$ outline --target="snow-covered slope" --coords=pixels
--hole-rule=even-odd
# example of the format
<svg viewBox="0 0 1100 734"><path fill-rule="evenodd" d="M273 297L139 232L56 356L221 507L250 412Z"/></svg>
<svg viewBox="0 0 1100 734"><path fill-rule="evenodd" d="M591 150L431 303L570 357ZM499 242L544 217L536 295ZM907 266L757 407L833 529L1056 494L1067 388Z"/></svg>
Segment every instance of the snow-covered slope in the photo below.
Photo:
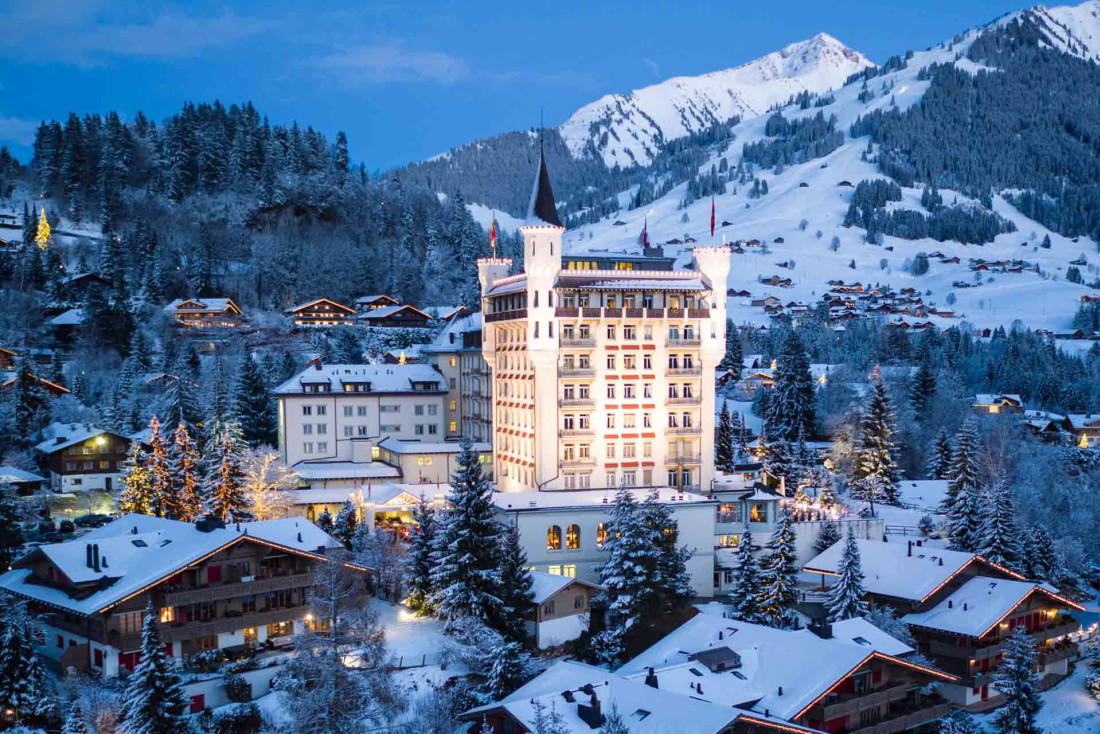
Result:
<svg viewBox="0 0 1100 734"><path fill-rule="evenodd" d="M1090 0L1075 6L1062 6L1050 8L1041 5L1021 12L1020 15L1030 18L1044 30L1053 47L1086 59L1100 62L1100 0Z"/></svg>
<svg viewBox="0 0 1100 734"><path fill-rule="evenodd" d="M609 166L646 165L660 144L704 129L714 123L739 115L746 118L763 114L770 107L802 91L821 92L840 87L848 76L872 64L868 59L827 34L821 33L806 41L800 42L741 66L696 77L678 77L630 93L607 95L577 111L559 129L573 155L580 155L590 141Z"/></svg>

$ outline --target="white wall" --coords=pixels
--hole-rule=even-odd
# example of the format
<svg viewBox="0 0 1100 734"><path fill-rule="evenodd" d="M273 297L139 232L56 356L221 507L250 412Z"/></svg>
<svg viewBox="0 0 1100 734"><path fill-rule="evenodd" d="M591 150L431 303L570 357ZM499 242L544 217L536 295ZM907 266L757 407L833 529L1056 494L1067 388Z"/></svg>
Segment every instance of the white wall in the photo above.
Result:
<svg viewBox="0 0 1100 734"><path fill-rule="evenodd" d="M576 614L544 621L537 623L537 644L540 649L544 649L565 643L578 637L589 628L589 614Z"/></svg>

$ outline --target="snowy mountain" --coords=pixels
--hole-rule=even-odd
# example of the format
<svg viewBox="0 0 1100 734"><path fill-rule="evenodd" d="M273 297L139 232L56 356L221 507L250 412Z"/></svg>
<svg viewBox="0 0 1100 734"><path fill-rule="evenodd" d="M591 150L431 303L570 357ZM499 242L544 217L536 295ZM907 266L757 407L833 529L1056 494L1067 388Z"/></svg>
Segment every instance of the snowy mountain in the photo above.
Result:
<svg viewBox="0 0 1100 734"><path fill-rule="evenodd" d="M1007 20L1019 16L1028 17L1043 29L1052 47L1085 59L1100 61L1100 0L1090 0L1079 5L1049 8L1042 5L1007 16Z"/></svg>
<svg viewBox="0 0 1100 734"><path fill-rule="evenodd" d="M741 66L696 77L678 77L626 94L610 94L578 110L559 129L574 156L581 156L590 144L609 166L647 165L663 143L701 130L735 116L753 117L803 91L821 93L840 87L850 75L872 65L868 59L827 34L821 33L808 40L794 44Z"/></svg>

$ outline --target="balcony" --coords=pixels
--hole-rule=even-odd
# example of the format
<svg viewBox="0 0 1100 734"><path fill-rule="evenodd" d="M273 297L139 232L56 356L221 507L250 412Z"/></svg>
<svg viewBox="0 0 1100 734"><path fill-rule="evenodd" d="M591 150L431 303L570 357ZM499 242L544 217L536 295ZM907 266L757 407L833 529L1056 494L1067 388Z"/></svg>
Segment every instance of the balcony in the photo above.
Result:
<svg viewBox="0 0 1100 734"><path fill-rule="evenodd" d="M702 461L702 456L699 452L692 454L685 454L673 456L668 456L666 459L666 464L670 465L681 464L700 464Z"/></svg>
<svg viewBox="0 0 1100 734"><path fill-rule="evenodd" d="M595 377L595 371L594 367L563 367L559 369L559 377Z"/></svg>
<svg viewBox="0 0 1100 734"><path fill-rule="evenodd" d="M666 435L671 436L696 435L702 435L702 426L680 426L678 427L668 427L666 430Z"/></svg>
<svg viewBox="0 0 1100 734"><path fill-rule="evenodd" d="M595 347L595 339L591 338L569 338L563 337L561 340L561 346L564 348L585 348L590 349Z"/></svg>
<svg viewBox="0 0 1100 734"><path fill-rule="evenodd" d="M644 317L644 310L641 308L624 308L624 314L625 318L634 319L640 319Z"/></svg>
<svg viewBox="0 0 1100 734"><path fill-rule="evenodd" d="M670 367L666 369L666 376L701 376L702 372L702 366L682 367Z"/></svg>
<svg viewBox="0 0 1100 734"><path fill-rule="evenodd" d="M1068 644L1062 643L1049 650L1040 651L1038 658L1039 665L1044 666L1050 665L1074 657L1077 652L1077 645L1070 643Z"/></svg>
<svg viewBox="0 0 1100 734"><path fill-rule="evenodd" d="M617 319L622 318L623 313L623 309L619 308L603 308L603 314L604 318L611 319Z"/></svg>
<svg viewBox="0 0 1100 734"><path fill-rule="evenodd" d="M698 347L702 344L700 338L690 337L692 338L682 337L677 338L669 337L667 341L667 346L670 348L689 348Z"/></svg>
<svg viewBox="0 0 1100 734"><path fill-rule="evenodd" d="M872 725L855 730L852 734L896 734L913 729L919 726L933 722L943 718L951 711L952 705L948 703L940 703L923 708L919 708Z"/></svg>
<svg viewBox="0 0 1100 734"><path fill-rule="evenodd" d="M253 595L311 585L309 572L302 571L297 573L245 582L234 583L167 593L164 606L174 607Z"/></svg>
<svg viewBox="0 0 1100 734"><path fill-rule="evenodd" d="M588 397L590 398L564 398L559 400L559 406L563 408L570 407L594 407L595 403L594 398Z"/></svg>
<svg viewBox="0 0 1100 734"><path fill-rule="evenodd" d="M686 312L682 309L676 308L668 308L666 311L667 318L671 319L675 319L684 318Z"/></svg>
<svg viewBox="0 0 1100 734"><path fill-rule="evenodd" d="M710 319L710 308L697 308L695 309L688 309L688 317L694 319Z"/></svg>
<svg viewBox="0 0 1100 734"><path fill-rule="evenodd" d="M555 316L561 318L575 318L579 316L580 309L575 307L557 307L555 310Z"/></svg>
<svg viewBox="0 0 1100 734"><path fill-rule="evenodd" d="M596 319L600 318L601 314L601 309L597 307L582 307L581 310L581 316L584 318L591 318Z"/></svg>
<svg viewBox="0 0 1100 734"><path fill-rule="evenodd" d="M665 316L665 309L661 308L646 308L645 318L655 319L663 319Z"/></svg>
<svg viewBox="0 0 1100 734"><path fill-rule="evenodd" d="M814 705L809 714L809 718L827 721L846 716L858 715L859 711L869 708L892 704L905 699L912 684L906 683L859 695L847 694L839 697L831 703Z"/></svg>
<svg viewBox="0 0 1100 734"><path fill-rule="evenodd" d="M485 322L491 322L527 319L527 308L491 313L485 315Z"/></svg>
<svg viewBox="0 0 1100 734"><path fill-rule="evenodd" d="M671 397L666 400L666 404L671 405L701 405L702 401L702 396L686 396L684 397Z"/></svg>
<svg viewBox="0 0 1100 734"><path fill-rule="evenodd" d="M560 465L567 468L580 467L594 467L596 463L594 458L590 457L575 457L571 458L564 458L560 460Z"/></svg>
<svg viewBox="0 0 1100 734"><path fill-rule="evenodd" d="M564 437L591 437L595 436L595 430L591 426L586 428L567 428L559 429L559 436Z"/></svg>

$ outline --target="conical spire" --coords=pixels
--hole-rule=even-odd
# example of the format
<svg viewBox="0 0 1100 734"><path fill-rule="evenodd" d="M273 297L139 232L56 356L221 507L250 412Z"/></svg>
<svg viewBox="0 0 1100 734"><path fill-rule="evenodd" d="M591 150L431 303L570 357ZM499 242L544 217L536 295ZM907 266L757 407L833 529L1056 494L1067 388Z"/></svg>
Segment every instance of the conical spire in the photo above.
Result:
<svg viewBox="0 0 1100 734"><path fill-rule="evenodd" d="M540 135L540 150L539 169L535 179L527 215L527 220L532 223L538 221L547 224L563 227L556 210L555 201L545 160L545 156Z"/></svg>

